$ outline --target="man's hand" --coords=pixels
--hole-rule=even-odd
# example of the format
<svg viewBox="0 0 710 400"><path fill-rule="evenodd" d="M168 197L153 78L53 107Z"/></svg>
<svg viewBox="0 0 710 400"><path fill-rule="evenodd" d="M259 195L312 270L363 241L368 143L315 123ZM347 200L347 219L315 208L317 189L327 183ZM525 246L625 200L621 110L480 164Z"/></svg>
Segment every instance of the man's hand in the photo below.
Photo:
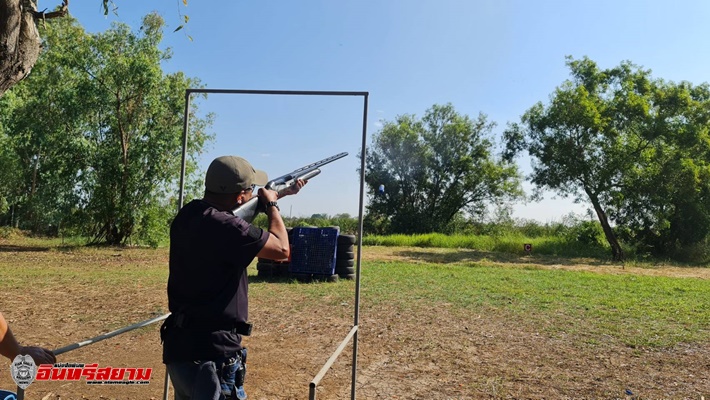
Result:
<svg viewBox="0 0 710 400"><path fill-rule="evenodd" d="M53 352L49 350L39 347L29 346L21 347L20 354L25 355L30 355L34 361L36 365L47 364L53 364L56 362L56 358Z"/></svg>
<svg viewBox="0 0 710 400"><path fill-rule="evenodd" d="M283 191L283 194L282 194L278 197L281 198L288 195L294 195L296 194L301 190L299 189L303 188L307 183L308 182L302 179L297 179L296 184L291 186Z"/></svg>
<svg viewBox="0 0 710 400"><path fill-rule="evenodd" d="M258 198L262 205L266 205L268 202L275 201L279 198L277 192L272 190L269 190L264 188L260 188L258 191Z"/></svg>

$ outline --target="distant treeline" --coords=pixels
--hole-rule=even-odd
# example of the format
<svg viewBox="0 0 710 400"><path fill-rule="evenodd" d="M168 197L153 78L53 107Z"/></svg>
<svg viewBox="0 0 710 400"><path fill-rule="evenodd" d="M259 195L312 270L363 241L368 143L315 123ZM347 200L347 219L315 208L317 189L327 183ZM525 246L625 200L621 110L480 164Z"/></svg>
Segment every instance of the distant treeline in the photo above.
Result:
<svg viewBox="0 0 710 400"><path fill-rule="evenodd" d="M586 219L571 214L564 217L560 221L543 223L535 220L515 219L505 216L498 218L494 221L482 222L459 220L458 224L445 233L402 234L392 233L374 233L373 227L365 226L365 234L362 240L363 245L457 248L507 253L521 255L527 254L524 245L531 244L531 254L540 254L564 257L582 257L606 260L611 260L611 254L600 223L594 220ZM323 214L317 214L310 217L284 218L287 227L338 227L341 234L358 234L358 219L345 214L330 216ZM710 262L710 242L706 241L677 257L678 261L696 264L705 264ZM659 260L649 249L622 242L623 247L629 259L638 261ZM266 230L267 220L263 214L256 218L255 223Z"/></svg>
<svg viewBox="0 0 710 400"><path fill-rule="evenodd" d="M710 85L665 81L626 61L604 70L587 57L567 60L570 78L553 90L547 101L534 104L515 122L510 122L500 132L482 111L473 117L457 112L452 104L434 104L421 116L404 114L382 123L364 154L367 203L363 228L368 240L391 243L393 235L407 235L416 245L465 243L464 247L500 248L486 243L441 237L476 237L555 238L557 247L599 249L618 262L630 255L699 262L710 260ZM160 48L165 23L158 14L148 14L137 31L119 23L104 32L89 34L71 16L42 23L43 53L29 76L0 97L0 225L44 235L82 237L95 244L124 245L133 244L162 245L168 241L168 227L177 207L176 192L180 173L185 88L201 87L200 81L181 72L165 73L162 68L172 53ZM532 197L547 190L590 206L594 218L555 224L542 224L487 216L491 209L506 209L530 196L521 189L525 178L534 186ZM192 101L186 165L186 200L202 196L204 172L196 167L212 136L209 132L214 116L201 114ZM357 232L357 220L348 215L287 219L290 226L339 226L343 233ZM524 153L532 160L532 173L524 178L515 160ZM391 239L370 239L374 234Z"/></svg>

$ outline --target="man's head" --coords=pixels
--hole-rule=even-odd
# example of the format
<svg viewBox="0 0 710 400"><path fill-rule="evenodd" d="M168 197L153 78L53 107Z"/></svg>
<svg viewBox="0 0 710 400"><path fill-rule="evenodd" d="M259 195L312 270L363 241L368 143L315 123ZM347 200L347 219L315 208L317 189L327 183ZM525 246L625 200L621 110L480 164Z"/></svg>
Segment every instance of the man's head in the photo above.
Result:
<svg viewBox="0 0 710 400"><path fill-rule="evenodd" d="M221 156L212 161L207 171L205 181L205 189L211 193L220 194L227 194L238 193L253 187L253 185L264 186L268 180L267 174L263 171L257 170L244 158L233 156Z"/></svg>
<svg viewBox="0 0 710 400"><path fill-rule="evenodd" d="M212 161L207 171L205 179L205 198L209 197L222 203L233 202L240 204L250 199L255 185L264 186L268 181L267 175L264 171L256 170L248 161L243 158L234 156L221 156Z"/></svg>

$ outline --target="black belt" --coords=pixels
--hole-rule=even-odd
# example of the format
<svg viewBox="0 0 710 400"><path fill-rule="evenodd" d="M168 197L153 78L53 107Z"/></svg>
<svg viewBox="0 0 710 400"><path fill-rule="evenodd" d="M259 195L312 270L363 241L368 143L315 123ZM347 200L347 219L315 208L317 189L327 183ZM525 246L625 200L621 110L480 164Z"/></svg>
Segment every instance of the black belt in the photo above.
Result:
<svg viewBox="0 0 710 400"><path fill-rule="evenodd" d="M179 313L177 314L171 314L168 319L172 319L172 325L178 328L200 331L207 331L211 332L218 331L227 331L245 336L250 336L252 331L253 323L233 320L219 320L188 316L185 314Z"/></svg>

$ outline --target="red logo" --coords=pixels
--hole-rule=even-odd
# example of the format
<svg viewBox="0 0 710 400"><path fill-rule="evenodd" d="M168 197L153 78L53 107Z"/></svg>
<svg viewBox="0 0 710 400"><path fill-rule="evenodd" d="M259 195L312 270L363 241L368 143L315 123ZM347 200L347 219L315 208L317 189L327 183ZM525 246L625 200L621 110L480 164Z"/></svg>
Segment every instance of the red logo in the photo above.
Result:
<svg viewBox="0 0 710 400"><path fill-rule="evenodd" d="M152 372L152 368L115 368L110 366L99 368L97 364L84 364L59 363L55 364L43 364L38 367L35 381L78 381L85 377L87 384L149 384Z"/></svg>

